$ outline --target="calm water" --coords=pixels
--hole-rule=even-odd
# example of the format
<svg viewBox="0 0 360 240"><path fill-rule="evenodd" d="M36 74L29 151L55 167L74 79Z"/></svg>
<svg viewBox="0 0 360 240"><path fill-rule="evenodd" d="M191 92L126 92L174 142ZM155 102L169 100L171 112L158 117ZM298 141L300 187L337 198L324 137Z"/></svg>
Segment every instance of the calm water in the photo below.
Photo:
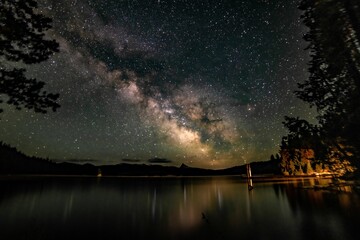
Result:
<svg viewBox="0 0 360 240"><path fill-rule="evenodd" d="M246 183L237 177L178 178L38 178L0 179L0 239L148 239L293 239L359 239L360 229L358 222L360 214L360 199L358 193L337 193L325 191L305 190L297 187L319 183L314 180L307 180L277 183L255 183L254 191L248 192Z"/></svg>

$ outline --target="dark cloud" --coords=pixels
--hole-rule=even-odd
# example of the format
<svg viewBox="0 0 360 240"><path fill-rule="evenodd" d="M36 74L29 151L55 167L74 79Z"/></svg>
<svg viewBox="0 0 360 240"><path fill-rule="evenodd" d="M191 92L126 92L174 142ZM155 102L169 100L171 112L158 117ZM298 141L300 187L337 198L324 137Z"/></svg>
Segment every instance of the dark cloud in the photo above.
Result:
<svg viewBox="0 0 360 240"><path fill-rule="evenodd" d="M133 163L138 163L142 161L138 159L137 159L122 159L122 162Z"/></svg>
<svg viewBox="0 0 360 240"><path fill-rule="evenodd" d="M70 160L66 160L66 162L74 163L79 164L84 164L88 163L96 165L101 164L101 161L93 159L68 159ZM64 160L54 160L56 162L60 162L58 163L64 162Z"/></svg>
<svg viewBox="0 0 360 240"><path fill-rule="evenodd" d="M165 164L172 163L172 161L168 159L162 158L151 158L153 159L149 159L148 162L151 163L160 163Z"/></svg>

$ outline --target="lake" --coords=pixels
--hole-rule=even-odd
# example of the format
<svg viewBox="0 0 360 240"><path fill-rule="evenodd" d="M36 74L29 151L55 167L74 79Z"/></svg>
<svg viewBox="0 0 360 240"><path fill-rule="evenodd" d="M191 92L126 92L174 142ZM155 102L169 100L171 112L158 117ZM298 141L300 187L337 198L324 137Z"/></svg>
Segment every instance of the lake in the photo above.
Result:
<svg viewBox="0 0 360 240"><path fill-rule="evenodd" d="M127 177L110 178L74 177L2 177L0 181L0 239L172 239L324 239L358 239L360 232L358 221L360 214L360 198L357 192L334 192L322 190L304 189L299 187L322 183L331 180L307 179L279 182L271 182L255 183L253 190L249 192L245 181L238 177Z"/></svg>

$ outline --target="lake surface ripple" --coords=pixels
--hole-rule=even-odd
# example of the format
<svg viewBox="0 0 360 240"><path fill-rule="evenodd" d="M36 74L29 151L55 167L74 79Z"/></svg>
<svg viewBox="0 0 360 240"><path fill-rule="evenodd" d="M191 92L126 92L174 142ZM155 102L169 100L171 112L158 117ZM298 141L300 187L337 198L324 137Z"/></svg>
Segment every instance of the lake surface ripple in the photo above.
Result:
<svg viewBox="0 0 360 240"><path fill-rule="evenodd" d="M163 239L295 239L358 239L360 232L358 221L360 214L360 200L358 192L337 192L299 188L323 183L330 180L310 179L282 182L255 183L254 189L249 192L246 183L239 177L156 177L120 178L62 177L15 177L0 179L0 239Z"/></svg>

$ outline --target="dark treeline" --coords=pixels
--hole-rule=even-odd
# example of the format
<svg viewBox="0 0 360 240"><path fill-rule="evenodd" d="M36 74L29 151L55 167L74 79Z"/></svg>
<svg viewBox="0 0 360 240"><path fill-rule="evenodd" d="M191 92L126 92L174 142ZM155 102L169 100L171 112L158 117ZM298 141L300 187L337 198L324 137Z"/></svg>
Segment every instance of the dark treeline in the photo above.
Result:
<svg viewBox="0 0 360 240"><path fill-rule="evenodd" d="M56 163L50 160L37 157L31 157L27 156L19 151L15 148L1 142L0 145L0 174L95 174L96 170L94 166L90 165L80 165L68 163Z"/></svg>
<svg viewBox="0 0 360 240"><path fill-rule="evenodd" d="M36 157L30 157L20 152L15 148L0 142L0 174L3 175L59 175L85 175L96 176L101 172L102 176L165 176L169 175L176 176L202 176L225 175L241 175L246 174L246 168L244 165L220 170L214 170L189 167L183 163L180 167L171 166L139 164L133 164L125 163L114 165L105 165L97 166L90 164L83 164L83 165L65 162L63 163L57 163L50 160ZM280 174L279 159L272 158L272 159L268 161L251 163L252 171L254 175L265 174Z"/></svg>

